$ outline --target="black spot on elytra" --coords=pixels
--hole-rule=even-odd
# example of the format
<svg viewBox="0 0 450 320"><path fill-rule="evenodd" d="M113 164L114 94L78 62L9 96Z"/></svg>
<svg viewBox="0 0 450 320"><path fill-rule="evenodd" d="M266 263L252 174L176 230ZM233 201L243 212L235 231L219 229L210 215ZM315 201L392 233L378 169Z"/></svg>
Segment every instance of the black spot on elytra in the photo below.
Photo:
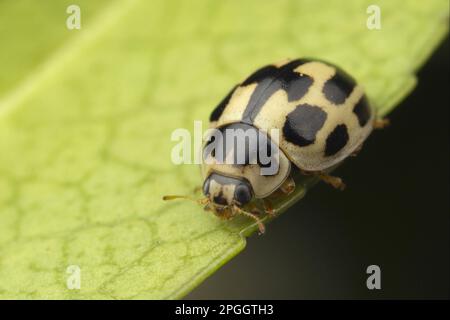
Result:
<svg viewBox="0 0 450 320"><path fill-rule="evenodd" d="M330 133L326 140L325 155L326 156L330 156L334 155L342 149L347 143L349 139L347 128L346 124L341 124L336 126L334 130Z"/></svg>
<svg viewBox="0 0 450 320"><path fill-rule="evenodd" d="M258 83L265 79L269 78L273 78L277 75L278 69L278 68L272 65L271 65L260 68L256 71L247 78L241 85L244 86L254 83Z"/></svg>
<svg viewBox="0 0 450 320"><path fill-rule="evenodd" d="M228 104L231 98L231 97L235 90L238 86L237 85L232 88L232 89L227 95L219 104L213 111L210 116L210 122L216 121L219 119L223 112L225 108Z"/></svg>
<svg viewBox="0 0 450 320"><path fill-rule="evenodd" d="M340 104L344 103L347 98L351 93L356 85L355 80L349 75L340 69L336 67L336 72L334 76L325 82L323 89L323 92L326 98L331 102L335 104Z"/></svg>
<svg viewBox="0 0 450 320"><path fill-rule="evenodd" d="M262 107L275 92L281 89L287 92L289 102L297 100L304 96L313 82L312 78L306 75L295 72L294 71L297 67L309 61L305 59L296 59L278 68L272 65L264 67L258 70L243 82L242 87L254 83L258 83L243 114L243 121L252 124Z"/></svg>
<svg viewBox="0 0 450 320"><path fill-rule="evenodd" d="M359 124L362 127L366 125L371 116L371 111L367 100L365 95L363 95L359 101L355 106L353 109L353 113L357 116Z"/></svg>
<svg viewBox="0 0 450 320"><path fill-rule="evenodd" d="M319 107L306 104L303 104L298 106L286 116L286 120L283 129L284 136L287 141L302 147L310 145L315 141L317 132L321 129L328 115Z"/></svg>
<svg viewBox="0 0 450 320"><path fill-rule="evenodd" d="M286 82L282 82L282 88L287 92L288 96L288 101L290 102L301 99L307 92L309 88L313 82L312 78L307 75L300 75L296 73L292 73L292 74L288 76L292 78L286 80Z"/></svg>

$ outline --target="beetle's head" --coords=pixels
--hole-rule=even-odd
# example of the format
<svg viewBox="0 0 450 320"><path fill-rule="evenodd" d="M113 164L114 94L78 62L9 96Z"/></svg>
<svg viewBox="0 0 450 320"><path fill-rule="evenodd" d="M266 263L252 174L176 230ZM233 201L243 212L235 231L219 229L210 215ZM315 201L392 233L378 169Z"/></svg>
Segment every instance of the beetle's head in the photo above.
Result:
<svg viewBox="0 0 450 320"><path fill-rule="evenodd" d="M253 197L253 192L250 183L245 179L236 178L230 177L216 173L212 173L205 181L203 185L203 192L205 196L209 198L211 204L217 211L218 215L220 215L220 210L224 207L229 207L235 205L239 207L242 207L251 201Z"/></svg>
<svg viewBox="0 0 450 320"><path fill-rule="evenodd" d="M213 211L216 216L225 219L229 219L238 214L247 216L255 220L258 226L260 233L264 233L265 228L258 216L251 212L244 211L243 207L251 201L254 197L253 189L248 181L243 178L234 178L217 173L213 173L208 176L203 185L203 191L205 198L196 200L188 196L170 195L164 196L162 200L185 199L193 201L205 206L205 210Z"/></svg>

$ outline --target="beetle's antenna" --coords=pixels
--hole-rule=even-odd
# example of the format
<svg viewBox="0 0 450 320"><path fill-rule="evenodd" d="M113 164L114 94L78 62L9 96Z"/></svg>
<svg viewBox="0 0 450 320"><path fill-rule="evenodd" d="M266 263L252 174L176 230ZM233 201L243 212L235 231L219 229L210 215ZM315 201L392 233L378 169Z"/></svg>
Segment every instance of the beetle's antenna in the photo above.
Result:
<svg viewBox="0 0 450 320"><path fill-rule="evenodd" d="M235 210L239 213L246 216L251 218L255 220L258 226L258 227L260 234L264 234L265 232L265 227L263 223L255 214L245 211L242 209L236 206L234 206Z"/></svg>
<svg viewBox="0 0 450 320"><path fill-rule="evenodd" d="M166 195L161 198L165 201L175 200L178 199L182 199L189 200L201 205L207 204L209 201L209 199L207 198L195 199L188 196L182 195Z"/></svg>

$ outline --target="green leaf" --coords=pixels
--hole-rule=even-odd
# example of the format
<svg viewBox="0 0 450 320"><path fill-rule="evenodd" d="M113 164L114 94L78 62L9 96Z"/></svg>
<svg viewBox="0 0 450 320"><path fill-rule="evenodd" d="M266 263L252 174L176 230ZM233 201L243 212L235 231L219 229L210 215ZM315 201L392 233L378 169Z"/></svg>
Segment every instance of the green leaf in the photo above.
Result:
<svg viewBox="0 0 450 320"><path fill-rule="evenodd" d="M376 1L381 9L381 30L368 30L366 26L368 1L208 1L102 1L93 6L91 1L78 1L83 17L89 17L80 31L67 31L65 6L49 1L0 2L0 34L2 41L0 95L0 298L179 298L183 296L245 247L245 237L255 230L253 222L243 218L230 221L220 221L194 204L183 202L164 203L160 198L165 194L187 194L201 184L199 169L193 165L176 166L170 161L172 131L177 128L193 129L194 119L206 120L211 109L233 85L259 66L288 57L310 56L332 61L350 72L365 86L370 99L381 115L385 115L412 90L416 82L414 74L446 34L448 27L448 1ZM69 290L66 284L69 265L79 266L81 271L81 290ZM302 197L313 181L307 181L289 200L295 201ZM35 29L39 24L17 21L44 21L49 37ZM291 202L276 205L279 212L285 210Z"/></svg>
<svg viewBox="0 0 450 320"><path fill-rule="evenodd" d="M0 98L10 90L14 89L21 81L33 81L33 75L42 71L58 57L58 47L71 46L69 42L73 40L76 33L72 32L65 28L66 8L74 2L65 0L56 1L34 1L24 0L8 1L0 1L0 35L2 49L0 52ZM91 22L100 10L107 4L108 0L98 0L94 1L84 0L78 0L77 5L83 8L82 23L83 27L90 28Z"/></svg>

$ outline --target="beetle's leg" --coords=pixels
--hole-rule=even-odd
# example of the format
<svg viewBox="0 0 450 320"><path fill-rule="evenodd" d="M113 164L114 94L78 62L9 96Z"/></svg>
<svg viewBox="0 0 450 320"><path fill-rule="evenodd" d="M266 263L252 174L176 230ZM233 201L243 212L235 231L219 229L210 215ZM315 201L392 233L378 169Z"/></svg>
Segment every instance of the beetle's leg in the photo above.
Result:
<svg viewBox="0 0 450 320"><path fill-rule="evenodd" d="M255 204L251 204L246 208L250 211L249 212L257 216L262 216L260 215L266 214L270 216L270 217L274 217L275 215L271 201L269 199L265 198L266 199L261 199L262 203L262 207Z"/></svg>
<svg viewBox="0 0 450 320"><path fill-rule="evenodd" d="M390 120L386 118L376 118L373 123L373 128L376 129L382 129L390 125Z"/></svg>
<svg viewBox="0 0 450 320"><path fill-rule="evenodd" d="M249 212L257 216L261 216L262 215L265 213L259 205L258 207L255 203L251 203L246 207ZM263 202L263 206L264 208L264 204Z"/></svg>
<svg viewBox="0 0 450 320"><path fill-rule="evenodd" d="M345 189L345 184L340 177L332 176L322 172L320 172L317 174L320 179L326 183L331 185L335 188L341 190L341 191Z"/></svg>
<svg viewBox="0 0 450 320"><path fill-rule="evenodd" d="M264 234L265 232L265 226L256 214L248 212L242 209L235 205L232 208L235 212L246 216L253 219L257 223L260 234Z"/></svg>
<svg viewBox="0 0 450 320"><path fill-rule="evenodd" d="M280 189L285 195L289 195L291 193L295 190L295 182L291 175L283 182L283 183L280 188Z"/></svg>
<svg viewBox="0 0 450 320"><path fill-rule="evenodd" d="M271 217L274 217L275 215L275 214L272 203L271 202L269 199L263 199L264 210L266 214L267 214Z"/></svg>

